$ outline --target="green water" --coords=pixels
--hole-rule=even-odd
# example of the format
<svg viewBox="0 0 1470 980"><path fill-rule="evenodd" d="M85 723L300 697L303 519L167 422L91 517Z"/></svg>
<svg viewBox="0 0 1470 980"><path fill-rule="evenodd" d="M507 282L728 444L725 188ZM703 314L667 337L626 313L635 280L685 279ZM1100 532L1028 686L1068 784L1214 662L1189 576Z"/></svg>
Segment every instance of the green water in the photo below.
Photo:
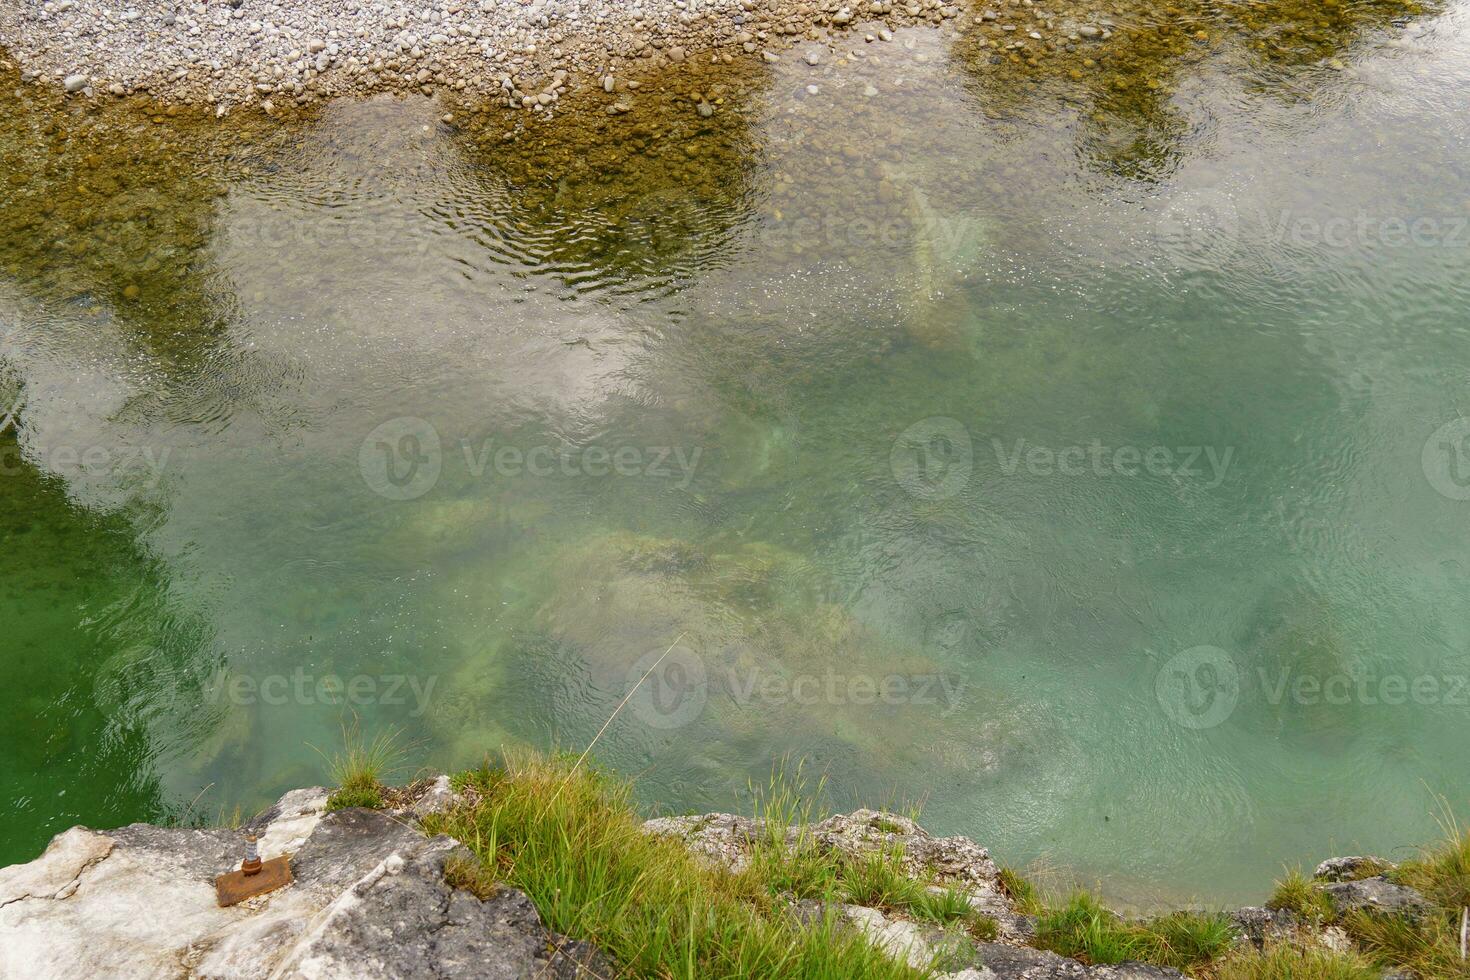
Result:
<svg viewBox="0 0 1470 980"><path fill-rule="evenodd" d="M537 128L421 98L335 104L286 121L149 117L146 105L99 110L7 95L0 131L0 419L0 548L0 780L7 809L0 861L28 859L65 826L251 813L285 789L321 780L344 725L405 733L405 769L464 767L505 745L585 747L650 665L654 669L596 746L650 806L676 812L748 806L746 784L786 757L827 775L833 806L921 799L930 828L974 836L1010 865L1037 861L1130 903L1259 901L1282 865L1364 850L1398 858L1434 836L1438 798L1463 809L1470 786L1470 568L1470 405L1470 193L1465 118L1470 9L1413 15L1386 4L1256 21L1259 11L1125 18L1115 41L1033 68L934 32L916 31L845 64L709 69L648 82L629 116L571 112Z"/></svg>

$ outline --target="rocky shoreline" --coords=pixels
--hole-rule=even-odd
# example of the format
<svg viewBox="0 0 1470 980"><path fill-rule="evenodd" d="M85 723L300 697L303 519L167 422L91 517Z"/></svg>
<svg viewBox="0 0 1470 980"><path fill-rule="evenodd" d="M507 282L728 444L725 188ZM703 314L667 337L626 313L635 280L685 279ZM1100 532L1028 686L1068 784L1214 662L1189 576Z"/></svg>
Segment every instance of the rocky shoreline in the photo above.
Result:
<svg viewBox="0 0 1470 980"><path fill-rule="evenodd" d="M124 0L116 4L100 0L0 0L0 41L26 82L57 87L74 96L117 97L145 94L163 103L210 104L221 117L237 106L256 106L268 112L334 97L388 91L444 93L533 113L548 114L570 90L605 93L609 112L622 111L641 74L687 60L775 62L798 58L814 66L827 57L861 59L868 45L889 43L901 27L917 24L947 25L956 32L982 31L997 51L1031 60L1107 38L1112 24L1085 0L1053 12L1034 0L999 0L993 9L963 7L945 0L542 0L512 3L489 0L217 0Z"/></svg>
<svg viewBox="0 0 1470 980"><path fill-rule="evenodd" d="M527 895L500 884L487 891L458 882L451 869L471 853L451 837L427 833L421 824L466 802L444 776L390 792L383 809L332 808L326 788L292 790L258 818L237 829L161 828L141 823L102 833L77 826L57 836L38 859L0 871L0 975L33 977L116 976L239 978L510 977L612 977L620 971L599 949L548 930ZM901 851L907 875L963 892L975 910L998 925L991 937L957 936L885 908L793 901L789 911L805 922L827 915L916 970L934 970L944 980L1169 980L1185 973L1137 961L1094 965L1031 945L1037 922L1009 892L1004 875L986 850L965 837L934 838L906 816L862 810L829 818L802 831L815 847L856 858ZM1343 912L1366 907L1382 914L1414 916L1426 907L1423 895L1383 878L1378 858L1336 858L1320 864L1310 886ZM768 828L759 820L728 814L649 819L643 833L678 840L708 863L737 871ZM1346 933L1284 909L1244 908L1229 914L1238 947L1247 950L1281 942L1329 952L1352 948ZM214 877L238 866L243 834L257 834L263 860L290 854L295 880L280 890L225 909L215 903Z"/></svg>

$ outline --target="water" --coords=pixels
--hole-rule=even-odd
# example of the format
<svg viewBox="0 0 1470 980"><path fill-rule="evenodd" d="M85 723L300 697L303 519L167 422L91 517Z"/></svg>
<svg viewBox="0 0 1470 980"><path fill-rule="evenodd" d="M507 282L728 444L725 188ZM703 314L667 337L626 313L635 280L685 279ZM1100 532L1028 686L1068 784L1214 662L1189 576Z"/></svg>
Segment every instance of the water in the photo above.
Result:
<svg viewBox="0 0 1470 980"><path fill-rule="evenodd" d="M27 860L66 825L247 815L285 789L323 779L344 727L404 733L405 769L465 767L504 745L585 747L649 667L652 671L595 749L652 807L676 812L749 806L746 784L786 757L826 774L834 806L919 800L932 830L974 835L1007 864L1040 863L1129 903L1258 901L1282 866L1360 850L1397 858L1434 836L1437 801L1465 805L1470 721L1467 531L1470 222L1463 88L1470 79L1470 7L1415 14L1388 3L1128 15L1113 42L1031 67L932 32L910 32L846 65L700 69L649 82L629 116L574 112L521 133L502 111L444 126L445 105L419 98L335 104L289 121L215 123L6 97L0 148L8 175L0 239L0 351L1 485L0 771L7 809L0 861ZM720 101L705 121L690 96Z"/></svg>

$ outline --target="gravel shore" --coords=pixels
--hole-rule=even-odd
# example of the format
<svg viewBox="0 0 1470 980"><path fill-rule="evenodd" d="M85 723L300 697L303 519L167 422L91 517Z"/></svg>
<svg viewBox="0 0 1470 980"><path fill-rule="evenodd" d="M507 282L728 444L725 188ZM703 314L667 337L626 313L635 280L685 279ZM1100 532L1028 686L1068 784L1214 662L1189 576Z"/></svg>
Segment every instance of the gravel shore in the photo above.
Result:
<svg viewBox="0 0 1470 980"><path fill-rule="evenodd" d="M1077 17L1055 18L1030 0L1005 0L996 11L964 8L939 0L505 0L213 0L201 3L165 0L0 0L0 42L28 82L58 86L75 95L126 96L141 92L165 102L213 104L221 116L236 106L253 104L267 111L336 96L391 90L449 91L533 112L549 112L571 86L600 87L610 95L623 91L637 74L693 58L729 62L741 58L769 61L798 56L814 64L831 49L887 42L896 28L917 23L950 24L959 31L973 25L1010 31L1005 41L1051 50L1106 31Z"/></svg>

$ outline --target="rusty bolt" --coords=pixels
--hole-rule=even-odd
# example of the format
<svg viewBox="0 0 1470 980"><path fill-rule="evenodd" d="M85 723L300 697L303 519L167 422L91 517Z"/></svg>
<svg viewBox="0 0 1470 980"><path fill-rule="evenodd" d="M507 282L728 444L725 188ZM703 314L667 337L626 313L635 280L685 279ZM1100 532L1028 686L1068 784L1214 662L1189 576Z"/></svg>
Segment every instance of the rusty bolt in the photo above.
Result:
<svg viewBox="0 0 1470 980"><path fill-rule="evenodd" d="M259 856L257 845L257 837L250 833L246 838L246 856L240 870L247 876L258 874L263 866Z"/></svg>

